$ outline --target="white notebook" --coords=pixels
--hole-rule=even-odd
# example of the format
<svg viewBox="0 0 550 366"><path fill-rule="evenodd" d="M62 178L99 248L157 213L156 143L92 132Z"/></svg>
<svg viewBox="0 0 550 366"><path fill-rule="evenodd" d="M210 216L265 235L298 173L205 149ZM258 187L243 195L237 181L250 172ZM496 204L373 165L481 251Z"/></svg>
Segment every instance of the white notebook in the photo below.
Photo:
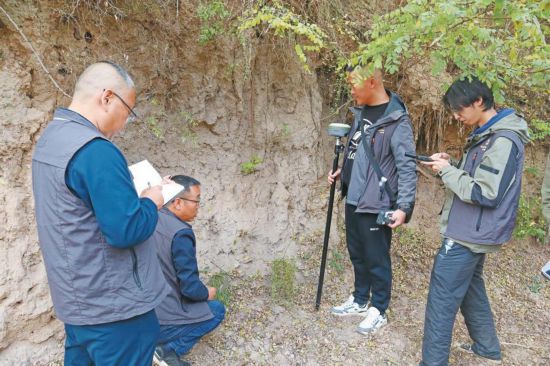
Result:
<svg viewBox="0 0 550 366"><path fill-rule="evenodd" d="M134 185L137 193L140 195L142 191L150 186L158 185L162 185L162 192L164 199L164 204L166 204L177 195L184 190L183 186L174 182L167 184L162 184L162 177L146 159L130 166L129 167L130 172L132 173Z"/></svg>

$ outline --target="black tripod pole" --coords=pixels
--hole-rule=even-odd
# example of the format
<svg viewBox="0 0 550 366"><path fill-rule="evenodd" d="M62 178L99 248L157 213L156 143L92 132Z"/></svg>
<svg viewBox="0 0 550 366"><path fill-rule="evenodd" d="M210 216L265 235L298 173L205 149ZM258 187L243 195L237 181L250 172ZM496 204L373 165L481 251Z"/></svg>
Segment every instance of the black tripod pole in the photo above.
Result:
<svg viewBox="0 0 550 366"><path fill-rule="evenodd" d="M336 180L331 184L329 199L327 217L324 236L323 248L321 261L319 278L315 309L318 310L320 305L326 264L329 238L334 199L335 194ZM332 171L333 173L338 169L339 154L343 149L343 145L341 144L340 137L337 137L336 141L335 152L335 158L334 158Z"/></svg>

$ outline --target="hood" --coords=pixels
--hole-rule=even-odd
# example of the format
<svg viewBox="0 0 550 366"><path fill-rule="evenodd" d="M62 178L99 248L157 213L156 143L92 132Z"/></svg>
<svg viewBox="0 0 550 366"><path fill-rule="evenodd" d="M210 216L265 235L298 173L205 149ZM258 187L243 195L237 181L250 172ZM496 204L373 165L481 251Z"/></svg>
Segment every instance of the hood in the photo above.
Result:
<svg viewBox="0 0 550 366"><path fill-rule="evenodd" d="M528 143L530 140L527 122L519 115L514 111L509 109L505 109L498 112L494 118L499 118L499 119L486 130L481 133L471 136L471 138L479 136L480 137L501 130L509 130L513 131L517 133L524 144ZM501 118L498 117L502 116Z"/></svg>
<svg viewBox="0 0 550 366"><path fill-rule="evenodd" d="M385 89L390 99L387 107L383 114L378 120L378 121L371 126L369 128L397 120L404 114L408 114L408 111L405 105L400 96L391 91ZM350 107L350 111L357 117L356 120L358 119L361 113L363 106L353 106L355 107Z"/></svg>

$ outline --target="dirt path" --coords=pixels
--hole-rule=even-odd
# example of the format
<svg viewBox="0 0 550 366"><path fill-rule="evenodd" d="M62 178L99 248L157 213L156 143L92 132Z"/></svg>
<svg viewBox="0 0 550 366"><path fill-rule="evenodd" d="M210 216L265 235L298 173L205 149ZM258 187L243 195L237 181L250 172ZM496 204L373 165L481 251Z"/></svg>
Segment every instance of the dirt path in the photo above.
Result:
<svg viewBox="0 0 550 366"><path fill-rule="evenodd" d="M330 305L346 300L353 275L342 245L333 250L326 279L322 308L316 313L313 308L316 289L318 256L309 249L301 253L297 265L300 272L297 297L286 307L274 303L270 296L269 279L260 277L235 280L227 318L221 328L198 344L187 358L195 364L214 365L350 365L354 364L391 365L417 365L420 358L424 312L432 256L438 245L434 240L425 242L426 237L418 231L407 230L399 233L393 245L394 281L392 301L389 312L389 324L374 336L365 337L354 330L362 319L358 317L337 318L329 314ZM503 351L503 365L550 365L550 284L537 273L550 254L550 247L524 241L510 243L502 252L489 256L486 263L486 282ZM450 361L451 365L484 365L483 361L452 349ZM455 327L453 343L469 341L463 319L459 314ZM342 266L335 264L335 258L340 259ZM317 238L318 246L323 238ZM306 249L315 247L307 244ZM336 250L340 255L333 255Z"/></svg>

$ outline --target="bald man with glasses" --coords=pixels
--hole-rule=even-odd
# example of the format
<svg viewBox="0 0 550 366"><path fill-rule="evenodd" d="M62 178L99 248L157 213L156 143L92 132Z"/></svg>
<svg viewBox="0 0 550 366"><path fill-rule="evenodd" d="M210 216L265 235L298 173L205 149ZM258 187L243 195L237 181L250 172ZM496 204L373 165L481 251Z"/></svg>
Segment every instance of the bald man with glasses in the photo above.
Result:
<svg viewBox="0 0 550 366"><path fill-rule="evenodd" d="M91 65L78 77L72 101L68 108L58 108L36 145L32 163L33 187L39 243L43 256L56 317L65 324L65 365L151 365L155 346L160 329L154 309L162 301L169 291L160 268L155 246L142 243L154 233L158 218L158 211L164 204L160 185L145 190L137 196L127 162L120 150L109 140L137 115L133 110L136 100L135 86L129 74L117 64L106 61Z"/></svg>

